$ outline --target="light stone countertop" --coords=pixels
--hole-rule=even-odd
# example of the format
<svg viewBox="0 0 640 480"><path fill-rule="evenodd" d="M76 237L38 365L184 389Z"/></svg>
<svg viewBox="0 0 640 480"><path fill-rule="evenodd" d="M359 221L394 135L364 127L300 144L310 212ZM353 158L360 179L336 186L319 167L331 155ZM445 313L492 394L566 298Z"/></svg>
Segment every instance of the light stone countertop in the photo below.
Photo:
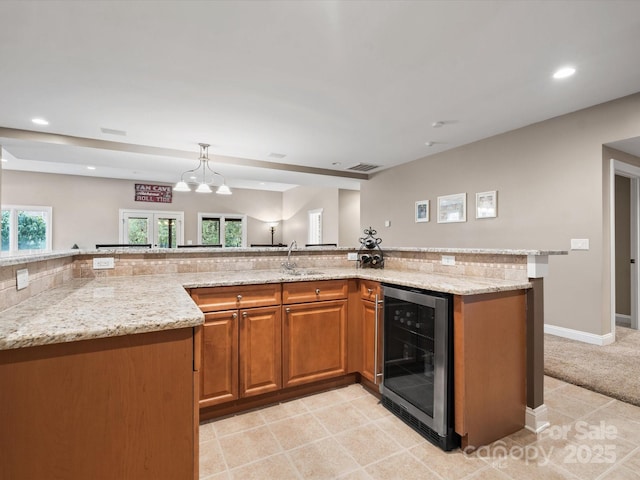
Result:
<svg viewBox="0 0 640 480"><path fill-rule="evenodd" d="M471 295L503 291L527 289L531 287L529 282L453 276L389 270L342 268L310 270L321 273L295 276L276 270L258 270L121 277L110 277L98 279L76 279L59 288L46 291L0 313L0 350L19 348L196 326L203 323L205 317L191 299L185 288L356 278L360 278L461 295Z"/></svg>
<svg viewBox="0 0 640 480"><path fill-rule="evenodd" d="M10 266L79 255L109 255L146 254L150 255L167 254L176 256L203 253L208 253L214 256L221 256L238 254L283 253L287 252L288 247L253 247L249 248L118 248L86 249L80 250L74 249L45 252L10 254L0 254L0 267ZM393 247L383 246L383 252L407 252L426 253L508 255L521 256L567 255L568 251L553 250L501 249L479 248L446 248L424 247ZM358 252L359 246L352 247L302 247L295 250L297 252L316 252L320 251L335 252Z"/></svg>

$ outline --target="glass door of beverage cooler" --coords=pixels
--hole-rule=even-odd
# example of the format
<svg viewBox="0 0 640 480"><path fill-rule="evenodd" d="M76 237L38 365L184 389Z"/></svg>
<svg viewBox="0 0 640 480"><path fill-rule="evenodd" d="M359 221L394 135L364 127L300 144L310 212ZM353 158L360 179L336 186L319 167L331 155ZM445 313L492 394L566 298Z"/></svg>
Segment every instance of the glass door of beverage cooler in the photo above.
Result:
<svg viewBox="0 0 640 480"><path fill-rule="evenodd" d="M403 290L384 286L384 303L383 394L389 397L439 434L444 435L446 431L446 410L448 391L446 384L448 377L448 299L418 291Z"/></svg>

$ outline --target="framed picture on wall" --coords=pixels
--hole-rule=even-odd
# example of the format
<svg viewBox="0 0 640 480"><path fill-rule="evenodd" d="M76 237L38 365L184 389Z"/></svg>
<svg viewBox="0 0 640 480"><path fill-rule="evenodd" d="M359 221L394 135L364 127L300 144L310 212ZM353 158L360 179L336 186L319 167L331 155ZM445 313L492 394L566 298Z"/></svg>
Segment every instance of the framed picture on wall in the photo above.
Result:
<svg viewBox="0 0 640 480"><path fill-rule="evenodd" d="M489 191L485 192L476 193L476 219L493 218L497 218L497 191Z"/></svg>
<svg viewBox="0 0 640 480"><path fill-rule="evenodd" d="M438 212L437 223L447 223L466 222L466 193L459 193L450 195L437 197L437 208Z"/></svg>
<svg viewBox="0 0 640 480"><path fill-rule="evenodd" d="M429 222L429 200L423 200L415 202L415 223L425 222Z"/></svg>

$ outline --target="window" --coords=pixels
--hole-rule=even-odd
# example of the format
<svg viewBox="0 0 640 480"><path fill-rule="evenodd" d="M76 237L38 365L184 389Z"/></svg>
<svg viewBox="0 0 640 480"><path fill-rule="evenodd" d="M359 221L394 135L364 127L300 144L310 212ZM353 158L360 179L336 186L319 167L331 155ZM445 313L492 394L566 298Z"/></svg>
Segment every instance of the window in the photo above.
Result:
<svg viewBox="0 0 640 480"><path fill-rule="evenodd" d="M174 248L179 244L183 244L183 212L165 212L142 210L130 210L120 209L120 242L126 244L151 244L155 247L164 248Z"/></svg>
<svg viewBox="0 0 640 480"><path fill-rule="evenodd" d="M205 213L198 212L198 243L204 245L221 245L224 247L246 247L246 215Z"/></svg>
<svg viewBox="0 0 640 480"><path fill-rule="evenodd" d="M323 208L308 211L308 244L319 244L323 243L322 238L322 216Z"/></svg>
<svg viewBox="0 0 640 480"><path fill-rule="evenodd" d="M52 207L36 206L19 206L3 205L2 210L1 247L2 252L15 253L26 253L34 251L49 251L52 247Z"/></svg>

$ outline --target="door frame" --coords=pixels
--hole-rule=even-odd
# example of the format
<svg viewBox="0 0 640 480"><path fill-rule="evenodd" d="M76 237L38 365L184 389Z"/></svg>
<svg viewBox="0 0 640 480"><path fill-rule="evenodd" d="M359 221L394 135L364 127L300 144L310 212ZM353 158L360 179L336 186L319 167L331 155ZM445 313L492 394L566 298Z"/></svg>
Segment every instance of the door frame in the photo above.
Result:
<svg viewBox="0 0 640 480"><path fill-rule="evenodd" d="M176 245L182 244L184 237L184 211L165 211L138 209L119 209L119 238L121 243L128 243L125 233L125 215L138 215L141 217L147 217L149 222L149 236L152 237L149 241L155 249L157 246L157 229L156 225L158 217L173 217L177 219L176 236L177 234Z"/></svg>
<svg viewBox="0 0 640 480"><path fill-rule="evenodd" d="M636 261L632 266L630 283L631 293L630 297L631 307L631 328L638 329L639 296L638 288L640 284L640 270L638 262L640 261L640 186L640 167L610 158L610 264L611 286L611 331L615 339L616 311L615 300L616 296L615 265L616 254L615 243L615 175L626 177L630 179L630 226L631 236L630 240L631 248L630 257Z"/></svg>

